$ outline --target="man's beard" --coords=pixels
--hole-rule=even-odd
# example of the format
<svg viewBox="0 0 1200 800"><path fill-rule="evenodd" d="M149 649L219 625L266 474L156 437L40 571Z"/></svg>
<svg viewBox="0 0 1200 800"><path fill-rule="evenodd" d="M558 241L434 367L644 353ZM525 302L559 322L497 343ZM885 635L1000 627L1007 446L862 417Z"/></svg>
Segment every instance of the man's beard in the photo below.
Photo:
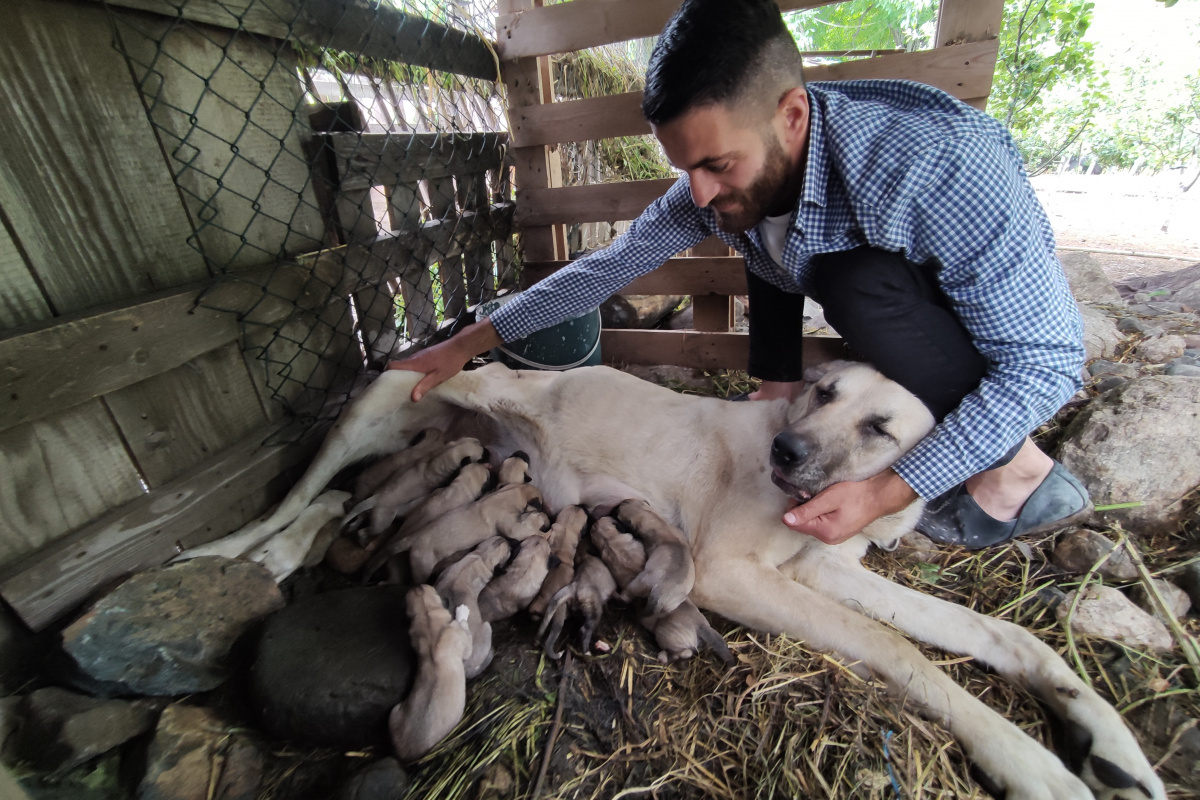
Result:
<svg viewBox="0 0 1200 800"><path fill-rule="evenodd" d="M781 144L769 130L764 139L767 148L763 166L749 187L744 190L731 190L713 199L709 204L715 214L718 227L728 233L742 233L758 224L771 212L788 201L787 195L791 181L791 166ZM728 211L722 212L716 206L733 206Z"/></svg>

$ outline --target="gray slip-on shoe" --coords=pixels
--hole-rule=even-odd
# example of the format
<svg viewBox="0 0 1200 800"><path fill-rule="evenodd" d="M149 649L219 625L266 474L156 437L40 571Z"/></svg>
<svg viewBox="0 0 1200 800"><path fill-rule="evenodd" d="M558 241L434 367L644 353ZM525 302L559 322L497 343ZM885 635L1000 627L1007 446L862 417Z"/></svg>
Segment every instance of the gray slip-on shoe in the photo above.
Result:
<svg viewBox="0 0 1200 800"><path fill-rule="evenodd" d="M934 541L950 544L958 544L972 550L1000 544L1018 536L1035 534L1065 526L1091 512L1093 505L1080 481L1060 463L1055 461L1052 470L1025 503L1015 520L999 521L987 514L960 484L927 504L916 529Z"/></svg>

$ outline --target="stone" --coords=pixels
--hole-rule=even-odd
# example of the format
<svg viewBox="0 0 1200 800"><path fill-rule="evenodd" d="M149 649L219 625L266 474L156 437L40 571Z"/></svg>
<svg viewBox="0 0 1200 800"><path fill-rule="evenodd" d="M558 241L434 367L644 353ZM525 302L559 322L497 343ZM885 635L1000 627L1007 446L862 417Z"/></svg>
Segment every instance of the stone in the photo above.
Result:
<svg viewBox="0 0 1200 800"><path fill-rule="evenodd" d="M402 586L369 586L324 593L299 600L267 620L260 637L251 672L250 701L264 728L274 736L315 744L349 748L361 748L376 745L391 747L386 724L390 710L406 696L414 677L415 657L408 639L405 594Z"/></svg>
<svg viewBox="0 0 1200 800"><path fill-rule="evenodd" d="M26 697L21 712L23 720L16 743L16 753L42 771L62 773L101 755L153 727L157 712L153 705L144 701L102 700L75 693L56 687L48 687L34 691Z"/></svg>
<svg viewBox="0 0 1200 800"><path fill-rule="evenodd" d="M1200 608L1200 563L1193 563L1185 566L1173 575L1175 583L1186 592L1190 599L1193 607Z"/></svg>
<svg viewBox="0 0 1200 800"><path fill-rule="evenodd" d="M1129 378L1137 377L1138 371L1133 365L1125 363L1102 360L1096 360L1087 367L1089 373L1092 377L1096 377L1114 375Z"/></svg>
<svg viewBox="0 0 1200 800"><path fill-rule="evenodd" d="M337 796L337 800L401 800L405 797L410 781L406 771L395 758L388 757L370 763L351 777L343 787Z"/></svg>
<svg viewBox="0 0 1200 800"><path fill-rule="evenodd" d="M1094 306L1086 303L1078 303L1084 329L1084 345L1088 361L1100 358L1108 358L1114 356L1124 337L1117 328L1115 321L1107 314Z"/></svg>
<svg viewBox="0 0 1200 800"><path fill-rule="evenodd" d="M1192 604L1187 592L1172 582L1160 579L1152 579L1155 588L1170 612L1177 620L1185 616L1191 608ZM1161 613L1154 599L1142 584L1138 584L1134 589L1134 597L1142 608L1153 616L1165 622L1166 618Z"/></svg>
<svg viewBox="0 0 1200 800"><path fill-rule="evenodd" d="M690 303L685 307L675 312L668 317L664 322L662 327L671 330L691 330L694 326L694 309Z"/></svg>
<svg viewBox="0 0 1200 800"><path fill-rule="evenodd" d="M0 697L4 696L16 691L30 679L32 666L36 660L32 633L8 610L7 606L0 604Z"/></svg>
<svg viewBox="0 0 1200 800"><path fill-rule="evenodd" d="M663 295L618 295L612 296L601 304L600 309L602 324L604 328L643 329L654 328L676 309L685 300L685 296Z"/></svg>
<svg viewBox="0 0 1200 800"><path fill-rule="evenodd" d="M1077 634L1094 636L1111 640L1133 647L1166 652L1174 648L1174 641L1165 625L1136 606L1117 589L1109 586L1091 585L1086 588L1070 620L1071 630ZM1070 612L1078 590L1069 593L1063 603L1054 610L1060 622L1065 620Z"/></svg>
<svg viewBox="0 0 1200 800"><path fill-rule="evenodd" d="M1195 378L1200 377L1200 366L1196 366L1184 363L1176 363L1168 366L1164 372L1165 375L1176 377L1182 377Z"/></svg>
<svg viewBox="0 0 1200 800"><path fill-rule="evenodd" d="M1175 335L1165 335L1155 339L1148 339L1141 342L1135 347L1135 354L1139 360L1149 363L1161 364L1183 356L1185 348L1183 338Z"/></svg>
<svg viewBox="0 0 1200 800"><path fill-rule="evenodd" d="M1195 350L1200 352L1200 334L1191 334L1189 335L1184 335L1185 347L1189 350Z"/></svg>
<svg viewBox="0 0 1200 800"><path fill-rule="evenodd" d="M1090 253L1075 251L1058 251L1057 255L1063 266L1071 290L1077 301L1119 304L1123 303L1122 297L1099 263Z"/></svg>
<svg viewBox="0 0 1200 800"><path fill-rule="evenodd" d="M1096 382L1092 387L1097 394L1102 394L1111 390L1128 382L1129 378L1115 375L1110 375Z"/></svg>
<svg viewBox="0 0 1200 800"><path fill-rule="evenodd" d="M137 791L138 800L254 800L258 796L263 773L264 757L258 746L247 736L236 731L212 711L201 707L175 704L163 711L147 754L147 768Z"/></svg>
<svg viewBox="0 0 1200 800"><path fill-rule="evenodd" d="M1186 504L1176 501L1200 485L1200 378L1155 376L1134 379L1093 400L1069 424L1057 452L1057 458L1083 482L1096 506L1140 502L1138 507L1097 512L1100 519L1121 524L1134 534L1175 530L1186 512Z"/></svg>
<svg viewBox="0 0 1200 800"><path fill-rule="evenodd" d="M98 601L62 633L62 648L83 674L119 693L168 696L211 690L227 679L229 654L237 639L257 621L285 604L283 598L269 571L254 562L209 556L138 573Z"/></svg>
<svg viewBox="0 0 1200 800"><path fill-rule="evenodd" d="M17 695L0 698L0 763L11 763L15 754L16 734L21 724L24 701L24 697Z"/></svg>
<svg viewBox="0 0 1200 800"><path fill-rule="evenodd" d="M1176 290L1172 296L1172 300L1182 304L1194 310L1200 310L1200 279L1196 279Z"/></svg>
<svg viewBox="0 0 1200 800"><path fill-rule="evenodd" d="M1160 324L1155 324L1137 317L1126 316L1121 318L1118 324L1118 330L1127 333L1137 333L1147 337L1153 337L1162 335L1166 329Z"/></svg>
<svg viewBox="0 0 1200 800"><path fill-rule="evenodd" d="M1087 572L1107 554L1113 551L1115 545L1107 538L1099 533L1085 529L1077 529L1058 536L1052 555L1052 561L1059 569L1072 574L1082 574ZM1136 568L1123 548L1109 557L1096 572L1107 580L1126 581L1134 580L1139 576Z"/></svg>

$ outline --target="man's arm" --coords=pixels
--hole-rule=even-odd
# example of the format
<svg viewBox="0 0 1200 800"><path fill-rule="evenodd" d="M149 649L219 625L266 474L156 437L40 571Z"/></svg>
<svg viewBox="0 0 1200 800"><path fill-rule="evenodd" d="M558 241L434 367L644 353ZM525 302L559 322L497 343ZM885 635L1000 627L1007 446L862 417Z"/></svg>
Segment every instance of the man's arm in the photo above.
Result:
<svg viewBox="0 0 1200 800"><path fill-rule="evenodd" d="M749 321L749 374L762 380L761 388L749 396L752 400L793 399L803 378L802 346L804 296L783 291L747 270Z"/></svg>
<svg viewBox="0 0 1200 800"><path fill-rule="evenodd" d="M461 370L471 358L502 343L515 340L588 311L638 277L655 269L671 256L696 244L710 233L700 212L692 202L687 178L681 178L668 192L649 206L611 246L575 262L521 293L510 302L501 306L487 319L469 326L447 341L428 348L404 360L390 362L387 369L403 369L426 373L414 389L412 395L414 401Z"/></svg>

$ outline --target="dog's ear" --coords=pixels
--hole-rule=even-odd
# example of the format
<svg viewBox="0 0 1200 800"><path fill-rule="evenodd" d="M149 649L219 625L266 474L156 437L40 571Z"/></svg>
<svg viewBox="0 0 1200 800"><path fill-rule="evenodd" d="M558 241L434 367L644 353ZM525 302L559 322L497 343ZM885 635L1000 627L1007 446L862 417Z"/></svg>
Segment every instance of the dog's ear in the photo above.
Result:
<svg viewBox="0 0 1200 800"><path fill-rule="evenodd" d="M817 382L828 373L849 363L849 362L840 359L825 362L807 367L803 373L803 379L806 384L812 384Z"/></svg>
<svg viewBox="0 0 1200 800"><path fill-rule="evenodd" d="M524 450L518 450L514 451L510 457L522 459L527 464L531 463L530 457Z"/></svg>

